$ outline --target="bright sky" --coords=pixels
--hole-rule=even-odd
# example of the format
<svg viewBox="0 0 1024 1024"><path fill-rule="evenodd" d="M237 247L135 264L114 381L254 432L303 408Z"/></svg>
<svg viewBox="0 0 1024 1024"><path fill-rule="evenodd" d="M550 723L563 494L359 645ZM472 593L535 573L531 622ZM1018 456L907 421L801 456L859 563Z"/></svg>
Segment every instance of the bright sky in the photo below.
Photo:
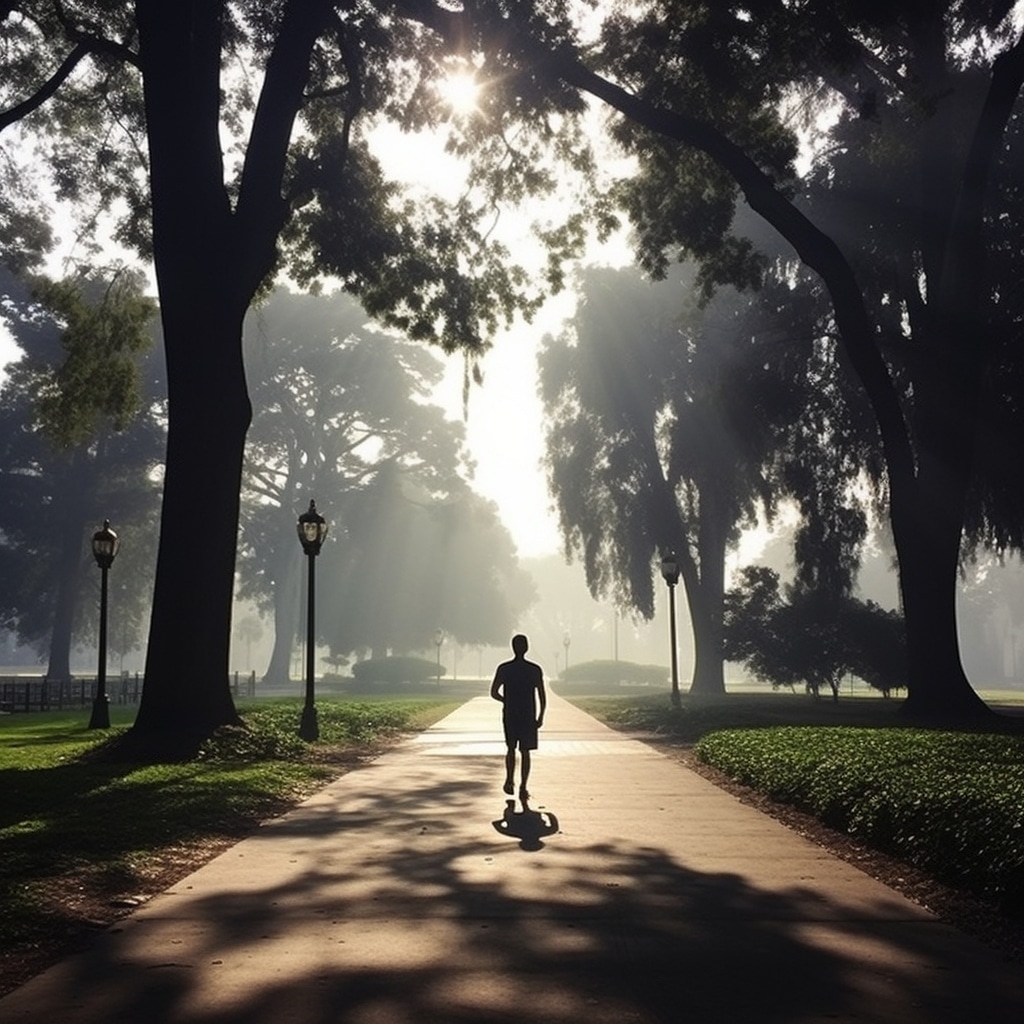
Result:
<svg viewBox="0 0 1024 1024"><path fill-rule="evenodd" d="M476 466L473 489L496 503L521 557L538 557L560 552L562 545L541 462L544 449L542 408L537 392L537 354L544 335L560 331L564 321L575 311L575 296L567 293L550 300L530 324L520 323L498 337L480 364L485 383L471 387L466 426L468 444ZM391 174L415 190L420 189L453 198L460 194L463 173L453 158L444 153L441 140L408 136L389 126L374 133L374 148ZM525 213L504 209L498 225L502 240L513 249L514 258L528 263L533 252L540 263L536 241L529 237L530 221L546 216L542 205ZM463 361L460 355L449 356L444 381L432 397L452 419L463 419ZM469 95L451 95L452 103L468 104Z"/></svg>
<svg viewBox="0 0 1024 1024"><path fill-rule="evenodd" d="M542 407L537 392L536 355L543 335L559 331L563 318L571 313L574 300L570 295L551 301L532 325L521 325L499 338L480 364L485 382L471 388L466 426L468 444L476 465L473 488L498 504L502 519L512 536L521 557L539 557L561 551L561 542L541 463L544 448ZM450 418L462 419L463 360L455 355L449 361L442 385L433 399L445 408Z"/></svg>

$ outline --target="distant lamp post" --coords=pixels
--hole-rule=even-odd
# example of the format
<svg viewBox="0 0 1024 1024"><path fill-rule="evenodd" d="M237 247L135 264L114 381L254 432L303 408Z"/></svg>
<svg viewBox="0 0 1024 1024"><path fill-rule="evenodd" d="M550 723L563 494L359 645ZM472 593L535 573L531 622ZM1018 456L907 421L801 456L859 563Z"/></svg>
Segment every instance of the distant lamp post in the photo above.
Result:
<svg viewBox="0 0 1024 1024"><path fill-rule="evenodd" d="M675 589L680 574L679 563L674 553L669 552L661 560L661 573L668 587L669 595L670 639L671 647L671 671L672 683L671 702L673 706L679 707L681 703L679 690L678 677L677 642L676 634Z"/></svg>
<svg viewBox="0 0 1024 1024"><path fill-rule="evenodd" d="M567 672L569 668L569 650L571 642L571 638L569 632L567 631L563 634L562 643L565 649L564 672Z"/></svg>
<svg viewBox="0 0 1024 1024"><path fill-rule="evenodd" d="M93 535L91 546L94 558L101 571L101 588L98 657L97 686L89 725L89 729L110 728L109 710L109 701L106 691L107 629L108 582L108 572L118 551L120 542L116 533L110 529L109 520L105 520L103 527Z"/></svg>
<svg viewBox="0 0 1024 1024"><path fill-rule="evenodd" d="M436 650L437 659L436 664L436 684L439 689L441 674L441 649L444 639L444 633L442 629L438 628L435 632L434 639Z"/></svg>
<svg viewBox="0 0 1024 1024"><path fill-rule="evenodd" d="M328 523L316 510L315 501L310 500L309 509L298 517L297 529L299 540L304 552L308 557L306 672L305 701L300 722L299 735L303 740L312 741L319 739L318 717L314 701L315 627L315 562L328 531Z"/></svg>

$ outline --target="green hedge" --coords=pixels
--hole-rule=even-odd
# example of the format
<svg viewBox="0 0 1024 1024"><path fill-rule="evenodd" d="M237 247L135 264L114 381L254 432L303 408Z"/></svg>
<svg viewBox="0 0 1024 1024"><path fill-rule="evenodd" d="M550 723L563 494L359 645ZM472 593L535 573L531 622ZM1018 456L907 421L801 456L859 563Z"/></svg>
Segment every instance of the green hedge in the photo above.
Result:
<svg viewBox="0 0 1024 1024"><path fill-rule="evenodd" d="M364 660L353 665L352 676L361 683L380 683L392 685L404 683L419 683L438 679L438 666L436 662L421 658L397 656ZM446 670L441 666L440 675L446 675Z"/></svg>
<svg viewBox="0 0 1024 1024"><path fill-rule="evenodd" d="M905 729L779 727L753 730L727 730L706 735L695 747L699 758L774 798L806 809L834 828L856 836L951 883L1001 900L1009 908L1024 912L1024 737Z"/></svg>
<svg viewBox="0 0 1024 1024"><path fill-rule="evenodd" d="M669 669L662 666L646 665L620 660L593 660L569 666L562 674L562 680L569 683L596 684L605 687L623 684L634 685L668 685Z"/></svg>

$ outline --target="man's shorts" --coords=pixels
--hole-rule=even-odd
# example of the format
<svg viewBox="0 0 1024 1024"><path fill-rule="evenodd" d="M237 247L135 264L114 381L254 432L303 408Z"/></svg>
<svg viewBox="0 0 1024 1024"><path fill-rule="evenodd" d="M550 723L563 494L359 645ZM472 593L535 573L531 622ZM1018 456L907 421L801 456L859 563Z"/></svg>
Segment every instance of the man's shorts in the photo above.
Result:
<svg viewBox="0 0 1024 1024"><path fill-rule="evenodd" d="M533 750L538 748L538 729L535 719L503 718L503 723L506 746L510 748L517 747L521 750Z"/></svg>

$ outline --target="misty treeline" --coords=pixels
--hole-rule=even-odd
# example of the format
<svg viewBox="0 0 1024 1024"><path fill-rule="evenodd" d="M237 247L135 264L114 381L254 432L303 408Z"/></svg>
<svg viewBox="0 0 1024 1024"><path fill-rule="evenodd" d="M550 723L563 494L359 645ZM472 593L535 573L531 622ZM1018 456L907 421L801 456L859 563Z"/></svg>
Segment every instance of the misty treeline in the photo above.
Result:
<svg viewBox="0 0 1024 1024"><path fill-rule="evenodd" d="M276 639L265 681L286 684L300 631L300 582L305 562L296 535L296 518L312 496L331 518L329 541L320 557L318 636L337 664L358 652L384 653L428 649L439 626L463 644L501 643L534 595L532 581L518 566L511 539L492 505L471 490L462 427L426 399L441 377L441 362L422 346L368 325L362 309L349 296L313 297L277 290L253 312L244 335L256 412L250 431L243 488L238 597L251 599L268 617ZM49 678L69 678L72 652L95 640L97 574L89 550L90 533L109 517L122 540L113 574L109 649L121 657L142 646L153 580L162 465L166 440L166 405L154 304L140 294L141 281L88 278L55 285L40 278L32 292L12 277L5 281L6 322L23 352L0 387L0 605L4 626L45 660ZM196 588L203 586L202 566L196 565ZM249 627L242 621L235 628L243 640Z"/></svg>
<svg viewBox="0 0 1024 1024"><path fill-rule="evenodd" d="M722 560L730 539L758 511L769 520L780 499L797 503L796 574L784 608L791 634L813 608L822 622L844 622L870 509L887 516L898 561L908 657L888 660L888 680L908 683L908 708L924 716L971 716L981 709L961 666L956 616L957 575L962 563L987 548L999 555L1021 547L1021 474L1010 447L1020 432L1020 239L1017 215L1024 46L1009 3L859 4L800 7L652 4L605 21L599 59L541 63L551 75L599 97L620 113L611 130L640 169L617 186L635 232L639 263L653 276L665 277L674 258L690 259L706 304L697 322L678 299L668 322L662 306L630 327L618 304L636 305L626 285L584 281L585 303L567 339L549 346L546 372L554 424L549 465L570 547L581 553L595 589L616 592L646 615L650 607L650 563L658 550L679 549L697 647L693 689L720 692L724 624ZM779 656L780 639L763 621L759 646ZM888 613L868 607L878 638L891 632ZM732 597L751 610L758 593L748 586ZM658 335L676 339L668 358ZM807 651L797 644L787 672ZM795 174L798 155L810 168Z"/></svg>
<svg viewBox="0 0 1024 1024"><path fill-rule="evenodd" d="M437 0L286 0L270 6L255 0L15 1L5 5L0 60L0 128L10 140L0 188L0 236L8 266L33 267L49 241L34 213L47 186L73 206L85 238L113 220L109 235L155 265L166 354L168 439L144 698L132 735L137 742L185 747L218 725L237 720L226 679L245 441L252 413L241 334L247 308L279 273L303 285L339 280L379 322L450 351L481 352L500 328L534 312L546 293L560 289L591 236L630 227L638 266L658 277L682 257L695 261L705 295L729 284L747 292L774 283L800 301L805 269L822 308L816 334L853 373L877 432L876 459L898 563L907 635L907 710L924 717L963 717L985 712L962 669L956 624L957 571L972 549L1018 550L1024 537L1019 465L1010 455L1020 431L1019 147L1024 45L1011 0L934 0L703 3L669 0L586 9L568 0L451 4ZM464 163L464 186L439 196L403 190L373 152L374 129L444 132L449 156ZM539 274L517 264L502 228L524 202L551 199L535 225L548 259ZM454 117L434 85L459 66L473 68L482 87L477 111ZM785 241L765 252L735 228L740 199ZM204 565L207 585L196 591L193 565ZM20 173L27 151L38 156L28 173Z"/></svg>
<svg viewBox="0 0 1024 1024"><path fill-rule="evenodd" d="M663 282L652 282L635 270L589 269L579 277L580 308L560 338L547 338L541 361L542 394L547 412L548 473L568 547L582 556L591 590L650 619L658 580L650 569L664 551L676 552L695 642L691 693L708 696L724 694L724 660L745 661L757 675L786 682L816 659L831 661L833 643L797 657L802 645L794 643L788 661L767 622L755 634L751 604L741 641L738 616L725 617L726 558L746 529L773 524L781 505L799 513L792 535L796 569L786 604L816 608L821 620L835 621L854 598L860 552L868 534L870 513L880 505L881 464L872 417L825 335L825 305L812 287L794 289L792 281L765 282L756 292L723 287L701 298L696 267L689 265ZM906 659L890 658L886 673L866 673L886 691L905 684ZM891 629L887 616L864 611L882 633ZM762 252L774 239L760 238Z"/></svg>

